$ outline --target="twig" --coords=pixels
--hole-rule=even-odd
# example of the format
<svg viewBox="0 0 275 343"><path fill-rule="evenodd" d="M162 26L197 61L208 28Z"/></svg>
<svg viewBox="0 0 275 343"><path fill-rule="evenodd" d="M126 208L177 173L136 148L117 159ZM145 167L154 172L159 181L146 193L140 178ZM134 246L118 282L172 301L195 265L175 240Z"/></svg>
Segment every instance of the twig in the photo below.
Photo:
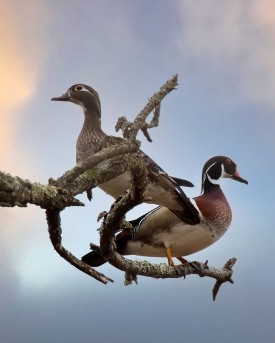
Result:
<svg viewBox="0 0 275 343"><path fill-rule="evenodd" d="M159 106L156 107L153 112L153 117L150 123L148 125L145 121L144 125L141 129L142 132L149 142L152 142L152 140L147 130L154 127L157 127L159 123L160 109L160 103Z"/></svg>

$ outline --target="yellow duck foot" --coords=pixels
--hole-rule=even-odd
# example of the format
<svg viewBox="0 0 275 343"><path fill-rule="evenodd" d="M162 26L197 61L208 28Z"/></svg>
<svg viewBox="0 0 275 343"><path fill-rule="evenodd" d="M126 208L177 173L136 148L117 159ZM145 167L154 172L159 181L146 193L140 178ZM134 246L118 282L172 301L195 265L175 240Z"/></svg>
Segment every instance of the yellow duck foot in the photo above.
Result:
<svg viewBox="0 0 275 343"><path fill-rule="evenodd" d="M172 259L172 254L171 247L165 247L166 257L167 257L169 266L174 266L174 263Z"/></svg>

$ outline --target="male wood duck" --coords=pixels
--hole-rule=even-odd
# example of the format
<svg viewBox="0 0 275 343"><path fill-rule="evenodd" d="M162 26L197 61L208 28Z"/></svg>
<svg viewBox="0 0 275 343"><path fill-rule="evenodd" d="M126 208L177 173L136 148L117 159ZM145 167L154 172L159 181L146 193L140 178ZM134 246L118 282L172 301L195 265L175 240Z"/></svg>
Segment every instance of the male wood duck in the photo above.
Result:
<svg viewBox="0 0 275 343"><path fill-rule="evenodd" d="M202 171L202 188L201 195L190 200L194 205L198 212L197 218L199 223L190 226L186 221L181 220L165 207L158 207L137 219L130 222L134 228L134 234L127 230L123 230L116 235L116 247L118 252L123 255L134 255L154 257L167 257L169 266L175 266L171 257L176 257L182 264L187 262L183 257L199 251L209 246L218 240L226 231L230 225L232 217L231 209L227 200L219 185L220 178L227 178L247 184L249 183L240 176L237 171L236 165L230 158L223 156L217 156L208 160L205 164ZM92 251L81 258L82 260L90 266L97 267L107 261L96 251Z"/></svg>
<svg viewBox="0 0 275 343"><path fill-rule="evenodd" d="M92 87L82 84L75 84L68 89L66 93L58 97L51 98L54 101L66 101L74 103L81 106L84 112L84 123L76 144L76 159L77 163L82 162L103 148L120 143L124 140L119 137L109 136L102 131L101 126L101 107L98 93ZM147 161L149 183L146 196L149 200L147 202L163 206L168 208L180 218L191 224L196 224L198 221L198 214L196 208L192 205L180 186L193 186L192 182L176 178L171 177L165 172L148 156L139 149L138 154ZM131 176L129 171L107 182L100 184L99 187L107 193L116 199L124 194L125 190L129 189Z"/></svg>

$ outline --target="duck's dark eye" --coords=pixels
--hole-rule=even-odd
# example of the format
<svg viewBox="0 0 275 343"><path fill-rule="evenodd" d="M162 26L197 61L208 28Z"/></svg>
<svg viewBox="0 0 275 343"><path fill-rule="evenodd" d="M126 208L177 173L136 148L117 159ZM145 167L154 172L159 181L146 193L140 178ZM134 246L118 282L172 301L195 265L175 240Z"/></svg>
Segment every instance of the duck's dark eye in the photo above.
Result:
<svg viewBox="0 0 275 343"><path fill-rule="evenodd" d="M83 87L82 85L79 85L75 86L75 88L76 91L80 91L84 88Z"/></svg>
<svg viewBox="0 0 275 343"><path fill-rule="evenodd" d="M231 165L232 161L228 158L226 158L225 162L227 165Z"/></svg>

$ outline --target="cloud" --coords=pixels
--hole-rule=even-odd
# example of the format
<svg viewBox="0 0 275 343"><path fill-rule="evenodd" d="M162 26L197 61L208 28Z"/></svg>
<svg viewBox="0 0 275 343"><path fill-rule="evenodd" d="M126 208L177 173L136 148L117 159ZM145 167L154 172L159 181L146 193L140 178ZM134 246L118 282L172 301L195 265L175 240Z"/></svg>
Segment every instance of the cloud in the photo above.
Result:
<svg viewBox="0 0 275 343"><path fill-rule="evenodd" d="M47 22L48 15L41 1L32 0L27 2L11 2L5 0L1 2L0 21L1 40L0 59L1 90L0 95L0 137L1 141L0 148L0 169L13 173L19 170L31 174L33 166L24 162L25 156L18 145L16 138L21 123L24 118L24 107L34 96L39 78L42 72L45 58L45 48L42 34ZM18 266L24 265L24 259L20 255L21 247L28 242L28 236L34 225L38 223L38 213L32 208L22 210L17 208L7 209L1 208L1 256L1 268L5 269L5 274L13 285L13 279L23 278L19 273L25 273Z"/></svg>
<svg viewBox="0 0 275 343"><path fill-rule="evenodd" d="M238 80L236 90L249 101L254 102L260 102L271 107L275 107L275 99L274 95L275 83L275 61L274 57L275 45L275 2L272 0L265 0L261 1L253 0L248 3L239 0L235 0L228 2L221 2L218 0L211 1L211 7L208 1L192 1L188 0L183 2L179 1L178 5L181 24L181 29L176 39L176 43L183 54L197 57L208 60L209 64L220 65L226 70L233 70L234 75Z"/></svg>
<svg viewBox="0 0 275 343"><path fill-rule="evenodd" d="M1 141L5 143L0 145L0 154L1 168L5 167L5 164L11 162L12 156L11 150L15 143L15 129L20 123L22 119L19 112L23 105L34 95L36 86L44 59L43 46L41 36L43 27L46 21L47 13L44 9L40 1L32 1L27 3L21 2L13 3L9 1L5 1L1 2L0 22L1 39L0 62L1 87L0 98L0 121L1 119L0 133Z"/></svg>

